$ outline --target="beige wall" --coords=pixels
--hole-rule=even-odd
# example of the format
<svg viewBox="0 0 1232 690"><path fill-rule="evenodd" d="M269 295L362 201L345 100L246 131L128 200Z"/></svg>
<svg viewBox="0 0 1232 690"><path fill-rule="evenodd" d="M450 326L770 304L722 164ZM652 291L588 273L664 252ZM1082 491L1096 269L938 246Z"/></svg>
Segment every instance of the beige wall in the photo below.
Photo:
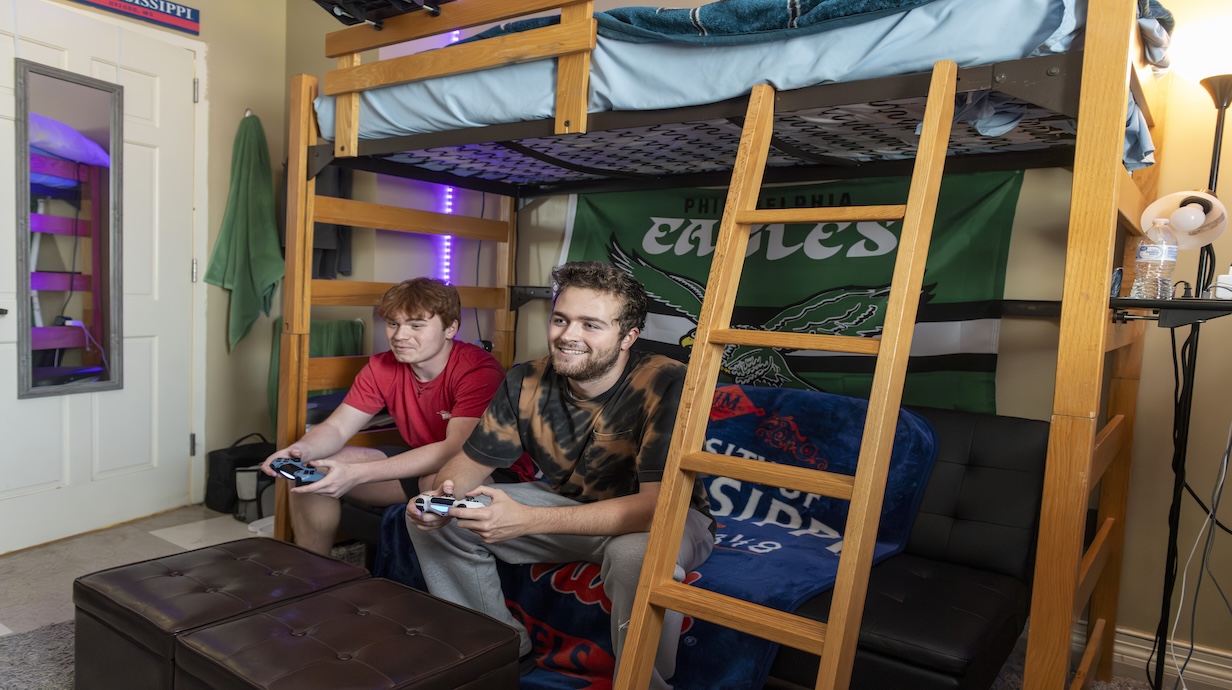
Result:
<svg viewBox="0 0 1232 690"><path fill-rule="evenodd" d="M207 89L205 94L210 106L209 124L209 249L213 250L227 201L230 178L231 149L240 120L248 108L262 120L277 181L285 153L286 108L285 65L287 51L286 0L198 0L193 4L202 12L201 37L207 44ZM206 440L211 448L222 447L252 431L272 432L265 401L271 342L271 318L261 314L245 338L229 353L227 347L228 291L207 285L206 366ZM202 272L209 257L199 257ZM273 315L281 312L277 303Z"/></svg>

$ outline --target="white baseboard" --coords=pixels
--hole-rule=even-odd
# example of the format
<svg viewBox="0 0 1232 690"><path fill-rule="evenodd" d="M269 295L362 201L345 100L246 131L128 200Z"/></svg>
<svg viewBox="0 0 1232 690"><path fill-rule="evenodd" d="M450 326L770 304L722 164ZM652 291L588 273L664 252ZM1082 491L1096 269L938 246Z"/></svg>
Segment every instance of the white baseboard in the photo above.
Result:
<svg viewBox="0 0 1232 690"><path fill-rule="evenodd" d="M1185 687L1189 690L1232 690L1232 651L1196 646L1184 672ZM1119 628L1114 639L1113 654L1113 675L1146 681L1145 669L1153 647L1153 635L1134 630ZM1176 668L1169 656L1164 663L1165 688L1171 688L1177 677ZM1085 625L1075 626L1074 639L1074 650L1079 653L1085 643ZM1175 651L1178 663L1183 663L1189 647L1178 643Z"/></svg>

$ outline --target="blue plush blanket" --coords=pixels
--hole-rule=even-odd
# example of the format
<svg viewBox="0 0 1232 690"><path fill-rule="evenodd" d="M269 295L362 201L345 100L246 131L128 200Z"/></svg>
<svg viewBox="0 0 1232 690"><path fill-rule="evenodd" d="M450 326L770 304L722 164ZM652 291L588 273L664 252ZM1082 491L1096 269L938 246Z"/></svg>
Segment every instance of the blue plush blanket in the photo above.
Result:
<svg viewBox="0 0 1232 690"><path fill-rule="evenodd" d="M707 484L718 526L715 552L686 580L695 585L789 612L833 585L847 512L848 502L714 477ZM854 474L866 407L863 400L817 392L788 389L724 386L717 389L707 435L707 450L733 455L755 456L773 462ZM501 577L513 611L527 625L539 657L539 669L523 678L522 688L608 688L614 671L614 657L609 638L610 605L603 592L596 564L570 563L504 569ZM674 687L683 690L747 689L762 686L778 645L744 633L686 618L681 635ZM899 419L874 563L904 548L935 457L936 435L930 425L916 414L904 410Z"/></svg>
<svg viewBox="0 0 1232 690"><path fill-rule="evenodd" d="M775 40L836 29L908 10L935 0L720 0L694 8L625 7L595 14L599 33L608 38L633 42L657 42L666 41L710 45L739 44ZM556 16L512 22L484 32L473 38L483 38L555 24L560 18Z"/></svg>
<svg viewBox="0 0 1232 690"><path fill-rule="evenodd" d="M849 502L722 478L709 478L707 486L717 524L716 547L709 559L686 579L687 583L789 612L833 585ZM728 385L716 389L707 431L707 451L758 458L766 461L854 474L867 406L863 400L813 391ZM610 688L616 664L610 638L610 603L604 593L597 564L572 563L501 567L502 584L511 609L531 633L539 668L522 679L522 688ZM674 686L681 690L741 690L762 686L778 645L750 635L686 617L681 634ZM897 426L874 563L900 551L906 544L936 453L936 433L924 419L904 409ZM374 574L423 587L407 535L401 507L391 507L387 512Z"/></svg>

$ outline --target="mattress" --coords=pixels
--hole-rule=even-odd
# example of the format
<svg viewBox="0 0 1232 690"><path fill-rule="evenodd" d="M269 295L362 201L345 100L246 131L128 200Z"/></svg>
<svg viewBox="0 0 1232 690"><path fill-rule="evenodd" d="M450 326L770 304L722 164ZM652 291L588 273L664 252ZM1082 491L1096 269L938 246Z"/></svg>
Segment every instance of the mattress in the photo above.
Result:
<svg viewBox="0 0 1232 690"><path fill-rule="evenodd" d="M961 67L1066 53L1080 35L1086 14L1083 0L937 0L906 11L826 32L769 42L719 46L673 43L637 43L599 36L591 60L589 112L658 110L717 102L746 95L757 83L769 83L780 91L815 85L925 72L939 59L954 59ZM555 60L544 60L362 92L358 132L361 140L406 136L552 118L555 95ZM520 184L548 180L565 182L602 176L602 170L631 169L650 175L664 174L663 165L695 171L707 169L695 156L662 157L696 147L696 141L683 145L679 131L661 127L631 134L652 139L635 145L621 138L623 152L641 147L654 161L646 168L609 158L614 137L625 137L630 132L592 133L573 143L573 152L551 151L550 140L518 142L542 155L525 156L510 150L487 151L467 146L438 148L389 157L396 161L456 175ZM1072 123L1036 107L986 93L960 105L961 120L967 127L956 134L969 140L959 153L1030 150L1057 146L1057 140L1072 139ZM811 127L837 145L818 149L813 154L856 162L913 157L913 131L900 128L887 134L866 135L877 113L901 118L901 112L922 111L923 101L884 102L816 112L789 126L802 136ZM1125 162L1131 169L1152 163L1153 149L1137 107L1130 105ZM314 103L322 136L332 140L334 129L334 98L322 96ZM734 150L740 128L718 121L701 126L732 130L733 136L705 147L721 157ZM554 169L543 157L557 157L593 171ZM1045 124L1021 130L1018 122L1035 115ZM848 130L828 128L834 122L850 123Z"/></svg>
<svg viewBox="0 0 1232 690"><path fill-rule="evenodd" d="M748 93L754 84L766 82L781 90L828 82L840 82L925 71L938 59L952 59L964 66L1067 51L1082 22L1077 0L939 0L904 12L836 30L779 41L727 46L709 46L674 43L635 43L599 36L592 58L590 111L662 109L720 101ZM382 138L552 117L555 94L555 60L543 60L364 92L360 108L360 139ZM322 134L331 139L334 130L333 97L319 97L316 103Z"/></svg>

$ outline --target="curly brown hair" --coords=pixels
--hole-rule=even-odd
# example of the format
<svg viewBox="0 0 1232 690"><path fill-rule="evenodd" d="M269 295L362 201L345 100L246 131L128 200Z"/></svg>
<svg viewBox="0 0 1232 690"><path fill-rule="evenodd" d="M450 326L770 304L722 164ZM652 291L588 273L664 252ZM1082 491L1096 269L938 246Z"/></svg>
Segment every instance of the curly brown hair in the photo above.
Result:
<svg viewBox="0 0 1232 690"><path fill-rule="evenodd" d="M553 303L565 287L578 287L613 295L621 299L623 304L617 322L625 334L633 328L644 329L647 311L648 297L643 285L623 270L614 265L595 261L584 261L564 264L556 267L551 271L551 279L553 286Z"/></svg>
<svg viewBox="0 0 1232 690"><path fill-rule="evenodd" d="M439 316L445 328L460 320L461 305L459 293L454 287L436 279L424 277L420 277L404 281L388 289L382 298L378 308L379 317L387 320L400 316L411 319L428 318Z"/></svg>

